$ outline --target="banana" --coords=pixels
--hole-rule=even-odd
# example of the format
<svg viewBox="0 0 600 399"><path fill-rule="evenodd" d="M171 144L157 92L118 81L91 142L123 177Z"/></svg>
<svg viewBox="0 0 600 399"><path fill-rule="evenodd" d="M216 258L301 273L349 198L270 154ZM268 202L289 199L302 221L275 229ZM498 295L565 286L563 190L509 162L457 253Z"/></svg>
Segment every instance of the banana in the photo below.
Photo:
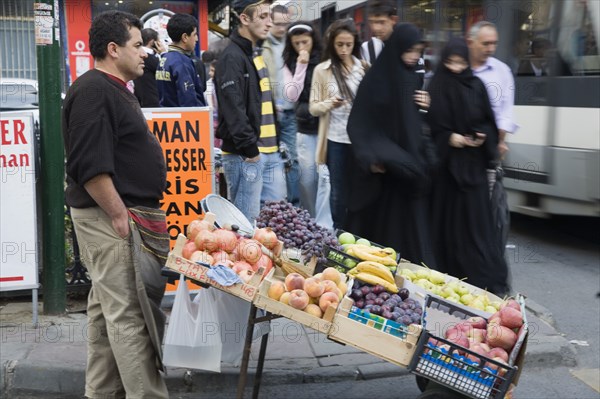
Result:
<svg viewBox="0 0 600 399"><path fill-rule="evenodd" d="M354 277L357 279L372 285L381 285L388 291L396 294L399 290L397 286L378 276L369 273L363 272L358 272Z"/></svg>
<svg viewBox="0 0 600 399"><path fill-rule="evenodd" d="M373 261L388 266L395 266L397 265L396 261L392 259L387 255L379 256L371 252L364 251L362 248L353 247L354 256L361 260L368 261Z"/></svg>
<svg viewBox="0 0 600 399"><path fill-rule="evenodd" d="M362 272L369 273L379 277L387 281L392 284L395 284L394 278L390 270L385 266L377 262L369 261L364 261L357 264L356 268L359 273Z"/></svg>

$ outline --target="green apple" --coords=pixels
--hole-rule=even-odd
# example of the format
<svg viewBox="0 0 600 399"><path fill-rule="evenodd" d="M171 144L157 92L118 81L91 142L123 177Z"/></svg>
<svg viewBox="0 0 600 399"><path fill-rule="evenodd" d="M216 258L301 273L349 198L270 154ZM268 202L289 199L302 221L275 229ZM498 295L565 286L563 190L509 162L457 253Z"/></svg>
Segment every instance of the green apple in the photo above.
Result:
<svg viewBox="0 0 600 399"><path fill-rule="evenodd" d="M441 289L441 291L442 297L447 298L451 296L457 295L454 290L450 287L447 286Z"/></svg>
<svg viewBox="0 0 600 399"><path fill-rule="evenodd" d="M371 246L371 244L369 240L362 238L361 238L356 241L356 244L359 244L367 246Z"/></svg>
<svg viewBox="0 0 600 399"><path fill-rule="evenodd" d="M358 263L351 259L345 259L343 263L344 263L344 265L350 268L354 268L357 264Z"/></svg>
<svg viewBox="0 0 600 399"><path fill-rule="evenodd" d="M430 272L428 269L418 269L415 273L417 279L424 279L429 280Z"/></svg>
<svg viewBox="0 0 600 399"><path fill-rule="evenodd" d="M458 294L462 296L470 293L470 289L465 285L464 284L460 284L457 289L454 290L458 293Z"/></svg>
<svg viewBox="0 0 600 399"><path fill-rule="evenodd" d="M444 274L440 273L440 272L435 270L431 270L430 272L429 279L432 283L440 285L445 283L445 278Z"/></svg>
<svg viewBox="0 0 600 399"><path fill-rule="evenodd" d="M356 243L356 239L353 234L352 234L348 232L345 232L341 234L340 235L338 238L339 243L343 245L346 244L354 244Z"/></svg>
<svg viewBox="0 0 600 399"><path fill-rule="evenodd" d="M485 307L484 311L490 313L496 313L497 309L493 306L489 305Z"/></svg>
<svg viewBox="0 0 600 399"><path fill-rule="evenodd" d="M464 304L468 306L469 306L470 303L475 300L475 298L472 294L468 293L466 294L465 294L460 297L460 301Z"/></svg>

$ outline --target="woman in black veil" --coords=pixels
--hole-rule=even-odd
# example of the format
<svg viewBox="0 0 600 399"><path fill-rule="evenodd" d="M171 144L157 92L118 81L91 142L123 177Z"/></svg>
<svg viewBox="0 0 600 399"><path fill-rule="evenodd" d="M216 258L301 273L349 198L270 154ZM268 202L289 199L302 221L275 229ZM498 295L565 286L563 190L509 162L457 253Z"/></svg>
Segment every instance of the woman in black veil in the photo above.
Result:
<svg viewBox="0 0 600 399"><path fill-rule="evenodd" d="M431 179L432 161L429 137L423 134L419 106L426 106L426 100L420 98L420 80L414 70L423 48L420 31L412 24L401 24L396 26L377 60L364 77L356 95L347 128L352 144L354 158L351 173L351 184L346 229L365 238L400 251L402 257L415 263L423 262L430 267L435 267L433 252L430 246L429 192Z"/></svg>
<svg viewBox="0 0 600 399"><path fill-rule="evenodd" d="M501 296L509 292L507 265L495 238L494 233L486 168L497 156L498 131L486 89L482 81L474 76L469 66L468 48L464 39L454 38L447 44L442 53L440 64L429 87L431 102L428 119L440 160L440 168L434 183L433 198L433 233L438 269L460 278L467 277L467 282Z"/></svg>

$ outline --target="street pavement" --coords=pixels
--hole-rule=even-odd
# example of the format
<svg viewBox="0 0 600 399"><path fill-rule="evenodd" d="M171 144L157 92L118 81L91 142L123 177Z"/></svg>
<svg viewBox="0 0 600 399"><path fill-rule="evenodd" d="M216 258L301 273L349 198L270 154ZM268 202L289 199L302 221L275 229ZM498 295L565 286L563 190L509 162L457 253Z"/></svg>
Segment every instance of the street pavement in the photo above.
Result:
<svg viewBox="0 0 600 399"><path fill-rule="evenodd" d="M0 310L0 396L10 398L42 397L53 398L82 397L84 391L86 352L86 341L90 336L84 313L72 313L62 316L41 316L37 328L32 323L30 302L12 302L4 305ZM350 346L345 346L327 339L325 335L286 319L280 318L272 321L262 379L262 387L299 385L359 381L386 380L390 378L412 378L406 369L392 364ZM548 310L529 299L527 316L533 332L528 344L524 368L535 367L576 366L576 354L570 343L551 325L538 316L548 319L551 315ZM224 363L221 373L169 368L165 377L171 394L184 392L188 395L209 391L218 392L222 387L237 387L240 369ZM253 345L247 385L251 387L257 362L260 340L256 340Z"/></svg>

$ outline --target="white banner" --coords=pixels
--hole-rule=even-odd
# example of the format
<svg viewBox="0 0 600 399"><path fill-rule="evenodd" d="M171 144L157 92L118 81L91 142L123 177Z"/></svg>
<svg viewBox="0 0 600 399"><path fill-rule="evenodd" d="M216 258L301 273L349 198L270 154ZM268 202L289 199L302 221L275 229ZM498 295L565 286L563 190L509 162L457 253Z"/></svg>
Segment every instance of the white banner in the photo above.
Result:
<svg viewBox="0 0 600 399"><path fill-rule="evenodd" d="M3 112L0 119L0 291L38 288L38 259L36 213L35 171L34 114L30 111L12 112Z"/></svg>

